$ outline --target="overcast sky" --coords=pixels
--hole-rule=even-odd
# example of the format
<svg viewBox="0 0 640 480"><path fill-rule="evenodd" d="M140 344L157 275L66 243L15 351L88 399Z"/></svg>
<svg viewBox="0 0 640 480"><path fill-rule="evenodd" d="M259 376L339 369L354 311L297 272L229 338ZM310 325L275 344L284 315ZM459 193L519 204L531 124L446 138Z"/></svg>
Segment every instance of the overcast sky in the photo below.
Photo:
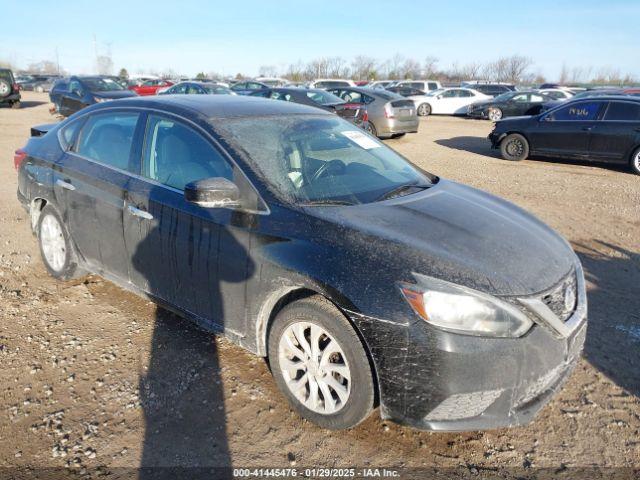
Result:
<svg viewBox="0 0 640 480"><path fill-rule="evenodd" d="M131 73L154 70L160 72L169 68L178 73L193 75L200 71L234 75L239 72L254 76L262 65L272 65L283 71L288 64L324 56L340 56L348 60L359 54L385 59L398 54L421 61L428 56L438 57L440 68L473 61L481 62L516 53L531 57L536 62L532 70L551 78L557 77L564 62L572 67L612 68L640 77L640 29L637 25L640 18L640 0L597 1L593 0L479 1L407 1L403 0L331 1L250 0L215 2L185 0L123 1L88 1L0 0L0 10L5 21L0 30L0 60L7 60L21 68L42 60L55 60L57 50L61 67L72 73L92 73L95 69L94 35L100 54L110 49L114 64L114 73L124 66Z"/></svg>

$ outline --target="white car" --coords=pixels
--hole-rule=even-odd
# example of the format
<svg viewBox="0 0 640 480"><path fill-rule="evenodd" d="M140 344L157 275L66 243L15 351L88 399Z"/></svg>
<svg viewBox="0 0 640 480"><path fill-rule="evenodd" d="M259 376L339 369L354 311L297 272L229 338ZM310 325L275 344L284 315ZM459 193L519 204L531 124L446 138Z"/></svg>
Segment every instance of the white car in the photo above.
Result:
<svg viewBox="0 0 640 480"><path fill-rule="evenodd" d="M469 88L443 88L424 95L409 96L408 98L414 101L419 116L426 116L432 114L446 114L451 115L467 113L468 106L474 103L492 98L473 89Z"/></svg>
<svg viewBox="0 0 640 480"><path fill-rule="evenodd" d="M555 89L539 89L538 91L546 97L551 100L558 100L562 101L567 100L573 97L574 93L567 89L561 88Z"/></svg>
<svg viewBox="0 0 640 480"><path fill-rule="evenodd" d="M396 87L405 87L414 88L420 90L424 92L431 92L442 88L440 82L433 80L422 80L418 81L412 80L405 80L396 82L393 86Z"/></svg>
<svg viewBox="0 0 640 480"><path fill-rule="evenodd" d="M352 80L342 79L317 79L309 83L308 88L317 88L324 89L346 87L355 87L356 85Z"/></svg>

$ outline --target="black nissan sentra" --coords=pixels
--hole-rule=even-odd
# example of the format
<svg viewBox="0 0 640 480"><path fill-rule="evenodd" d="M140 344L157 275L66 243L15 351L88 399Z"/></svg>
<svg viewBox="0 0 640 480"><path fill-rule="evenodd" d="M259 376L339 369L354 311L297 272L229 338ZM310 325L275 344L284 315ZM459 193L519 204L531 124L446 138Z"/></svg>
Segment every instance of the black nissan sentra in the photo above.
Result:
<svg viewBox="0 0 640 480"><path fill-rule="evenodd" d="M382 417L430 430L472 430L526 424L568 377L581 352L586 332L586 297L582 267L567 241L534 217L504 200L420 170L375 138L331 113L299 104L233 96L168 96L120 100L87 108L58 125L34 127L27 146L16 152L15 163L19 173L19 199L29 212L47 271L62 280L91 271L153 300L267 359L276 382L293 407L304 417L326 428L339 429L355 426L379 406Z"/></svg>

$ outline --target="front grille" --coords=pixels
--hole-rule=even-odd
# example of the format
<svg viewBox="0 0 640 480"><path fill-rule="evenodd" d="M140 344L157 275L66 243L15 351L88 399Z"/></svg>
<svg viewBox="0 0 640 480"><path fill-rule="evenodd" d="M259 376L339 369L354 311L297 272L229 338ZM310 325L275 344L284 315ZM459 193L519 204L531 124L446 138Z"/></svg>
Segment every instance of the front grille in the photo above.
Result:
<svg viewBox="0 0 640 480"><path fill-rule="evenodd" d="M540 297L543 303L563 322L567 321L576 309L577 297L577 285L575 272L572 271L568 276L557 285Z"/></svg>

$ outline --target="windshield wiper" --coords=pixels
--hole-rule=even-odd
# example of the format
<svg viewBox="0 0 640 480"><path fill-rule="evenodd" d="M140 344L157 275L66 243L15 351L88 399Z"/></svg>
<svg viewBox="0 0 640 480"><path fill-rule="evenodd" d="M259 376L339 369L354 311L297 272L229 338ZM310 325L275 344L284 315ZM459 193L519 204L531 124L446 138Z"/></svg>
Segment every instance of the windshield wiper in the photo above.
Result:
<svg viewBox="0 0 640 480"><path fill-rule="evenodd" d="M407 195L411 193L416 193L410 191L415 189L422 190L430 187L426 185L412 184L405 184L394 188L376 199L376 201L380 201L398 197Z"/></svg>
<svg viewBox="0 0 640 480"><path fill-rule="evenodd" d="M344 200L326 199L319 199L300 204L303 206L308 206L331 205L340 206L349 205L354 205L354 203L349 201Z"/></svg>

